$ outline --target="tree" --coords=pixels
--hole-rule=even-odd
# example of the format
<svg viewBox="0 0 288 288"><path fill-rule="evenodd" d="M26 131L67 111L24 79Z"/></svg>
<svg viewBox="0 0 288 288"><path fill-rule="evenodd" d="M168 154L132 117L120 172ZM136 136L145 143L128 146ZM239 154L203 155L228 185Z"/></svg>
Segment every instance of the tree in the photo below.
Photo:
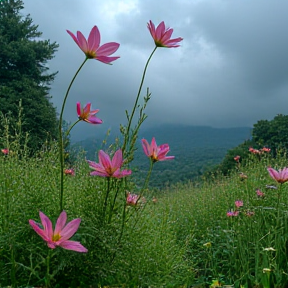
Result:
<svg viewBox="0 0 288 288"><path fill-rule="evenodd" d="M49 91L50 85L53 81L57 73L49 73L47 62L53 58L58 46L56 42L50 44L50 40L43 40L39 37L43 34L37 30L38 26L33 24L33 22L29 15L23 17L19 12L24 8L22 0L2 0L0 3L0 111L4 114L11 113L16 118L18 114L19 104L20 99L22 100L23 116L22 132L28 132L30 136L28 146L34 150L39 149L44 141L48 138L57 139L57 127L58 127L56 110L50 101Z"/></svg>
<svg viewBox="0 0 288 288"><path fill-rule="evenodd" d="M288 152L288 115L278 114L271 121L265 120L261 120L257 122L254 126L252 133L253 140L260 146L265 146L270 148L273 155L276 155L278 149L284 149Z"/></svg>

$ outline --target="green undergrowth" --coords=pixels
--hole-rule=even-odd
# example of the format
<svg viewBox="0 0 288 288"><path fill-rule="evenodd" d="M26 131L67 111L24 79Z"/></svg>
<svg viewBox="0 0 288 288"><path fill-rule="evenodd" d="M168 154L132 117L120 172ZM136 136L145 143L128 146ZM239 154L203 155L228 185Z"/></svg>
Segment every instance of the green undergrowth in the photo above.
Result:
<svg viewBox="0 0 288 288"><path fill-rule="evenodd" d="M288 227L287 221L288 203L287 184L278 184L268 174L267 167L271 166L276 169L286 167L286 155L273 159L268 155L260 159L251 156L247 165L239 168L235 162L235 171L228 177L217 176L195 183L177 184L166 190L159 191L147 190L144 196L146 201L136 207L126 206L126 191L119 191L120 196L115 209L127 214L124 218L113 210L103 218L102 210L105 179L90 176L88 164L82 160L75 163L75 176L66 175L64 179L65 196L64 205L69 221L78 217L82 219L79 230L72 239L81 242L89 251L84 254L65 250L59 247L53 250L50 266L53 276L53 287L189 287L196 284L202 287L230 285L237 287L288 287L288 262L287 249ZM46 271L47 245L27 223L30 218L40 223L39 211L46 213L54 224L59 214L59 170L57 158L57 147L44 149L37 156L30 158L11 153L0 157L0 287L42 287ZM238 216L228 217L227 211L239 211ZM243 200L243 206L238 208L234 205L236 200ZM260 189L266 197L258 197L255 189ZM276 189L266 187L273 185Z"/></svg>

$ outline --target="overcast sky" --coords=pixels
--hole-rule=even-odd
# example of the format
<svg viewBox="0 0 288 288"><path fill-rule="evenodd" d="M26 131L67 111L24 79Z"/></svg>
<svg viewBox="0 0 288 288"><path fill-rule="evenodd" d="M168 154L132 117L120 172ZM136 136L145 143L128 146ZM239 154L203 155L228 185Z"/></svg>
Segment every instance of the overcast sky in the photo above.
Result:
<svg viewBox="0 0 288 288"><path fill-rule="evenodd" d="M121 46L114 55L121 57L110 66L95 60L89 60L85 65L71 90L63 118L72 123L77 120L76 101L86 104L91 101L93 109L101 109L97 116L104 121L102 129L125 123L125 109L131 111L137 93L145 63L154 48L154 42L147 28L147 23L150 19L157 25L163 20L166 25L174 29L173 38L182 37L181 48L159 48L154 55L148 68L146 80L143 87L143 97L148 86L153 97L148 104L146 126L165 123L227 127L253 126L258 120L265 119L271 120L278 114L288 114L288 1L284 0L133 0L25 0L23 14L29 14L42 33L42 38L57 42L60 46L53 60L48 63L52 72L59 71L51 90L52 100L59 112L63 98L70 81L85 56L65 30L67 29L74 33L79 30L87 37L92 27L97 24L101 34L101 44L108 42L118 42ZM81 122L72 130L72 139L77 137L85 138L95 135L100 127Z"/></svg>

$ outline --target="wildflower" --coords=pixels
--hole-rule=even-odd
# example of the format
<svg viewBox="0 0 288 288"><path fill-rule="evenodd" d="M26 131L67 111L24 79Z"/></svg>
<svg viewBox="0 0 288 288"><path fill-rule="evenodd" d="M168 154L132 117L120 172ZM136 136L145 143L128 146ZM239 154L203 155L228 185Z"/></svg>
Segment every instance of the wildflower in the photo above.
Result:
<svg viewBox="0 0 288 288"><path fill-rule="evenodd" d="M8 155L9 153L9 149L5 148L3 149L1 149L1 151L4 155Z"/></svg>
<svg viewBox="0 0 288 288"><path fill-rule="evenodd" d="M152 159L153 162L168 160L176 158L173 156L166 156L166 155L170 150L169 145L167 144L163 144L159 146L157 146L156 142L154 137L153 136L150 146L146 139L142 139L142 146L145 154Z"/></svg>
<svg viewBox="0 0 288 288"><path fill-rule="evenodd" d="M95 59L104 63L109 64L119 58L118 56L114 57L108 57L115 52L116 52L120 45L120 44L115 42L111 42L104 44L100 47L100 33L97 26L94 26L91 30L90 35L89 33L88 42L86 39L80 31L77 31L77 37L71 32L68 30L66 30L86 56L87 59Z"/></svg>
<svg viewBox="0 0 288 288"><path fill-rule="evenodd" d="M222 285L220 281L218 280L212 280L212 282L210 286L210 288L215 288L223 286Z"/></svg>
<svg viewBox="0 0 288 288"><path fill-rule="evenodd" d="M91 103L86 104L86 106L82 109L81 110L81 106L80 102L77 102L77 112L79 120L82 120L88 123L95 124L102 124L103 121L95 116L94 116L99 110L100 109L92 110L91 112Z"/></svg>
<svg viewBox="0 0 288 288"><path fill-rule="evenodd" d="M263 251L277 251L272 247L267 247L269 248L264 248Z"/></svg>
<svg viewBox="0 0 288 288"><path fill-rule="evenodd" d="M153 197L152 201L155 205L158 201L159 200L155 197Z"/></svg>
<svg viewBox="0 0 288 288"><path fill-rule="evenodd" d="M251 147L249 148L249 152L251 152L253 154L261 154L261 151L257 149L255 149Z"/></svg>
<svg viewBox="0 0 288 288"><path fill-rule="evenodd" d="M240 156L238 155L234 157L234 160L237 162L239 162Z"/></svg>
<svg viewBox="0 0 288 288"><path fill-rule="evenodd" d="M133 172L130 170L126 170L120 171L120 169L123 163L122 150L120 149L115 152L115 153L111 162L111 160L108 154L107 154L102 150L100 150L98 154L99 162L100 163L91 162L93 161L87 160L87 161L90 167L91 168L95 170L96 171L91 172L90 175L95 175L103 177L111 177L120 178L125 177L131 174Z"/></svg>
<svg viewBox="0 0 288 288"><path fill-rule="evenodd" d="M248 178L248 176L242 172L240 172L239 175L242 181L243 180Z"/></svg>
<svg viewBox="0 0 288 288"><path fill-rule="evenodd" d="M132 194L129 192L127 193L126 204L129 206L136 206L138 201L140 197L140 196L136 194Z"/></svg>
<svg viewBox="0 0 288 288"><path fill-rule="evenodd" d="M260 189L256 189L256 192L257 196L261 198L262 196L262 199L265 195Z"/></svg>
<svg viewBox="0 0 288 288"><path fill-rule="evenodd" d="M270 175L273 179L279 183L283 184L284 183L288 181L288 168L286 167L285 167L281 170L277 171L270 167L267 168L267 169Z"/></svg>
<svg viewBox="0 0 288 288"><path fill-rule="evenodd" d="M80 244L80 242L67 240L72 237L78 229L79 225L80 225L81 219L77 218L71 221L65 226L67 218L67 215L65 211L62 211L56 223L55 229L53 232L52 223L50 220L45 214L40 211L39 214L42 223L43 229L41 229L41 226L33 220L29 219L29 223L38 235L42 237L46 241L49 248L54 249L59 246L65 249L80 252L86 252L88 251L85 247Z"/></svg>
<svg viewBox="0 0 288 288"><path fill-rule="evenodd" d="M68 175L75 176L75 173L74 169L70 168L72 169L65 169L64 171L65 175Z"/></svg>
<svg viewBox="0 0 288 288"><path fill-rule="evenodd" d="M263 268L263 273L265 273L269 274L272 270L273 269L267 268Z"/></svg>
<svg viewBox="0 0 288 288"><path fill-rule="evenodd" d="M260 150L263 152L266 152L268 153L272 150L270 148L264 147Z"/></svg>
<svg viewBox="0 0 288 288"><path fill-rule="evenodd" d="M206 242L208 243L204 243L203 246L207 248L211 248L212 244L211 242Z"/></svg>
<svg viewBox="0 0 288 288"><path fill-rule="evenodd" d="M239 215L239 211L229 211L225 214L229 217L235 217Z"/></svg>
<svg viewBox="0 0 288 288"><path fill-rule="evenodd" d="M151 20L147 24L147 26L153 39L154 39L155 45L158 47L163 47L170 48L175 47L173 48L179 47L178 43L182 41L184 39L180 37L174 39L170 39L172 35L174 29L166 27L164 21L162 21L155 30L155 26Z"/></svg>
<svg viewBox="0 0 288 288"><path fill-rule="evenodd" d="M236 200L235 202L235 206L238 208L243 206L243 201L239 200Z"/></svg>

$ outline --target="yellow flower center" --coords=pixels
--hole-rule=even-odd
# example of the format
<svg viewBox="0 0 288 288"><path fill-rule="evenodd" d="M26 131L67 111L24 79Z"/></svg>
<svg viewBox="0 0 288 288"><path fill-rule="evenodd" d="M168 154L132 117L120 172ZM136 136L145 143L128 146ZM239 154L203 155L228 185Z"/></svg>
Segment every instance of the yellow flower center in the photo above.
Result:
<svg viewBox="0 0 288 288"><path fill-rule="evenodd" d="M59 234L55 234L52 236L52 240L56 242L60 240L61 236Z"/></svg>
<svg viewBox="0 0 288 288"><path fill-rule="evenodd" d="M94 59L96 56L96 52L94 51L88 51L84 54L86 54L87 58L92 59Z"/></svg>

